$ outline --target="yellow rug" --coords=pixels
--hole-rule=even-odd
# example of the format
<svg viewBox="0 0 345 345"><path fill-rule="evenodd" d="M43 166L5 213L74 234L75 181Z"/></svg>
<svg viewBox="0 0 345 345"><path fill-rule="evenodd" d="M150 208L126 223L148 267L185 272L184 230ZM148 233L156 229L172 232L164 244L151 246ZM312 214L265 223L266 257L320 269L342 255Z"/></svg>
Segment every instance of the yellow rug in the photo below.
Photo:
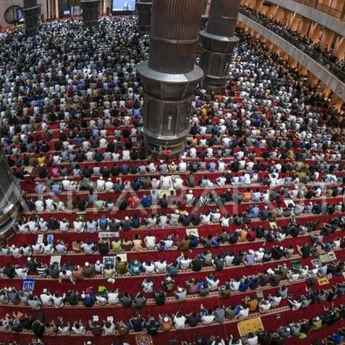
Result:
<svg viewBox="0 0 345 345"><path fill-rule="evenodd" d="M330 283L328 279L325 277L321 277L317 278L317 279L319 286L328 285Z"/></svg>
<svg viewBox="0 0 345 345"><path fill-rule="evenodd" d="M238 323L238 329L240 336L244 336L250 333L255 333L259 331L260 330L264 330L262 322L260 317L256 317L258 318L254 318L242 321Z"/></svg>
<svg viewBox="0 0 345 345"><path fill-rule="evenodd" d="M139 335L137 336L136 337L136 344L139 345L153 345L152 337L147 335Z"/></svg>

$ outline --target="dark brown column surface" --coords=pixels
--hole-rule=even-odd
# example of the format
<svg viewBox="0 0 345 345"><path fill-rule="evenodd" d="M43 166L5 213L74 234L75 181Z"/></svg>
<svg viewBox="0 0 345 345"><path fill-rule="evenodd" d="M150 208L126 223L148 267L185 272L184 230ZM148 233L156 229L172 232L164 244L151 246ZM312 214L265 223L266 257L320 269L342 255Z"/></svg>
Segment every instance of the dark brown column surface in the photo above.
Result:
<svg viewBox="0 0 345 345"><path fill-rule="evenodd" d="M138 70L141 75L145 91L144 114L144 126L145 144L151 152L156 153L164 151L167 157L175 157L183 150L186 137L189 131L189 118L191 103L196 86L203 76L203 72L199 67L194 65L203 4L203 0L154 0L151 20L150 49L148 61L139 65Z"/></svg>
<svg viewBox="0 0 345 345"><path fill-rule="evenodd" d="M100 0L81 0L80 4L83 10L82 16L84 24L87 26L94 26L98 24L98 21L100 13Z"/></svg>
<svg viewBox="0 0 345 345"><path fill-rule="evenodd" d="M150 32L151 22L152 4L152 0L139 0L136 2L136 6L138 13L138 27L140 32L144 33L145 32Z"/></svg>
<svg viewBox="0 0 345 345"><path fill-rule="evenodd" d="M23 9L25 21L25 31L27 35L34 35L38 32L39 28L39 18L41 10L41 7L37 4L37 0L24 0L24 5Z"/></svg>
<svg viewBox="0 0 345 345"><path fill-rule="evenodd" d="M228 69L233 49L239 40L235 35L235 31L240 3L240 0L212 0L210 12L206 28L200 32L200 38L203 48L201 58L200 65L204 72L203 88L214 90L219 90L219 91L225 87L228 74Z"/></svg>

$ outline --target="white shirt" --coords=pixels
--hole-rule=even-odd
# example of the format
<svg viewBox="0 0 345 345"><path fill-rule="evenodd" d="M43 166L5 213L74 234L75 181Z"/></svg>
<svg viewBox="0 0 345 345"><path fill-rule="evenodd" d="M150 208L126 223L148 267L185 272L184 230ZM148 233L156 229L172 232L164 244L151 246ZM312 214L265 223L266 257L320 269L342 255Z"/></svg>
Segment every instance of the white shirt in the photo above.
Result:
<svg viewBox="0 0 345 345"><path fill-rule="evenodd" d="M187 269L189 268L192 261L189 257L188 259L182 258L180 261L180 268L183 269Z"/></svg>
<svg viewBox="0 0 345 345"><path fill-rule="evenodd" d="M125 162L126 161L130 160L130 152L128 150L124 150L122 153L122 158Z"/></svg>
<svg viewBox="0 0 345 345"><path fill-rule="evenodd" d="M174 184L173 185L175 189L181 189L183 185L183 180L179 177L174 180Z"/></svg>
<svg viewBox="0 0 345 345"><path fill-rule="evenodd" d="M149 171L149 172L153 173L156 172L157 169L155 165L153 165L155 164L151 162L147 167Z"/></svg>
<svg viewBox="0 0 345 345"><path fill-rule="evenodd" d="M107 140L105 138L101 138L99 142L99 147L102 148L106 148L108 144Z"/></svg>
<svg viewBox="0 0 345 345"><path fill-rule="evenodd" d="M101 273L103 269L104 265L102 263L98 264L96 262L94 266L95 268L95 272ZM109 297L109 294L108 295Z"/></svg>
<svg viewBox="0 0 345 345"><path fill-rule="evenodd" d="M34 252L35 253L43 253L44 249L44 247L42 243L38 243L40 244L34 244L33 243L32 248Z"/></svg>
<svg viewBox="0 0 345 345"><path fill-rule="evenodd" d="M36 211L39 212L43 212L44 210L44 202L41 200L36 200L35 203Z"/></svg>
<svg viewBox="0 0 345 345"><path fill-rule="evenodd" d="M12 256L15 258L19 258L23 255L21 255L21 251L19 247L17 247L12 249L11 250Z"/></svg>
<svg viewBox="0 0 345 345"><path fill-rule="evenodd" d="M212 222L217 223L220 221L221 215L219 212L214 212L216 213L211 213L211 216Z"/></svg>
<svg viewBox="0 0 345 345"><path fill-rule="evenodd" d="M161 176L160 183L161 181L161 188L165 189L169 189L170 188L172 184L171 181L171 177L169 176Z"/></svg>
<svg viewBox="0 0 345 345"><path fill-rule="evenodd" d="M175 316L173 320L175 328L178 329L184 329L185 327L185 323L187 319L183 316L183 315L179 317Z"/></svg>
<svg viewBox="0 0 345 345"><path fill-rule="evenodd" d="M54 209L55 202L50 198L45 200L46 206L46 210L49 211L53 211Z"/></svg>
<svg viewBox="0 0 345 345"><path fill-rule="evenodd" d="M58 308L62 308L64 306L64 302L65 294L62 296L58 296L57 298L54 294L52 297L54 304L55 307Z"/></svg>
<svg viewBox="0 0 345 345"><path fill-rule="evenodd" d="M112 292L108 293L108 303L112 305L118 304L119 302L119 297L117 292Z"/></svg>
<svg viewBox="0 0 345 345"><path fill-rule="evenodd" d="M52 304L53 300L52 295L48 294L41 293L43 294L40 295L40 299L41 301L43 306L50 306Z"/></svg>
<svg viewBox="0 0 345 345"><path fill-rule="evenodd" d="M143 267L144 269L146 274L153 274L155 269L155 268L154 264L150 263L151 264L147 264L146 262L143 263Z"/></svg>
<svg viewBox="0 0 345 345"><path fill-rule="evenodd" d="M59 255L62 255L66 253L67 249L67 247L62 243L58 243L55 247L56 250Z"/></svg>
<svg viewBox="0 0 345 345"><path fill-rule="evenodd" d="M43 222L39 222L39 225L40 231L44 232L48 230L48 223L44 221Z"/></svg>
<svg viewBox="0 0 345 345"><path fill-rule="evenodd" d="M62 279L66 280L70 280L72 277L72 272L69 270L68 269L64 275L63 272L60 272L59 277Z"/></svg>
<svg viewBox="0 0 345 345"><path fill-rule="evenodd" d="M115 327L114 323L111 323L110 327L109 328L105 326L107 325L105 325L103 326L104 334L107 335L113 335L115 332Z"/></svg>
<svg viewBox="0 0 345 345"><path fill-rule="evenodd" d="M79 328L74 327L73 325L72 330L76 335L84 335L85 333L85 327L81 325L80 326Z"/></svg>
<svg viewBox="0 0 345 345"><path fill-rule="evenodd" d="M71 188L71 181L70 181L66 179L67 180L63 180L62 182L63 188L65 190L70 190Z"/></svg>
<svg viewBox="0 0 345 345"><path fill-rule="evenodd" d="M210 214L208 215L203 214L202 216L201 214L201 223L204 224L209 224L210 222L210 218L211 218Z"/></svg>
<svg viewBox="0 0 345 345"><path fill-rule="evenodd" d="M249 313L249 308L244 309L240 310L238 314L237 315L238 319L241 320L246 319L248 317Z"/></svg>
<svg viewBox="0 0 345 345"><path fill-rule="evenodd" d="M153 236L146 236L144 240L147 248L150 249L154 249L156 245L156 238Z"/></svg>
<svg viewBox="0 0 345 345"><path fill-rule="evenodd" d="M229 226L230 222L230 218L222 217L220 221L221 221L221 226L225 227Z"/></svg>
<svg viewBox="0 0 345 345"><path fill-rule="evenodd" d="M60 227L60 231L68 231L69 229L69 223L67 222L60 221L59 223Z"/></svg>
<svg viewBox="0 0 345 345"><path fill-rule="evenodd" d="M280 296L271 296L270 299L271 307L274 308L279 306L282 299Z"/></svg>
<svg viewBox="0 0 345 345"><path fill-rule="evenodd" d="M250 345L258 345L258 337L259 336L255 335L251 338L248 338L247 340L247 344Z"/></svg>
<svg viewBox="0 0 345 345"><path fill-rule="evenodd" d="M74 230L77 232L83 232L84 228L84 223L81 221L75 221L73 222L74 228Z"/></svg>
<svg viewBox="0 0 345 345"><path fill-rule="evenodd" d="M259 306L259 311L260 313L264 313L270 310L271 306L271 303L260 303Z"/></svg>
<svg viewBox="0 0 345 345"><path fill-rule="evenodd" d="M203 315L201 319L202 324L204 325L208 325L212 323L214 319L214 315Z"/></svg>
<svg viewBox="0 0 345 345"><path fill-rule="evenodd" d="M218 164L218 171L220 172L224 172L226 167L226 165L223 161L219 161Z"/></svg>
<svg viewBox="0 0 345 345"><path fill-rule="evenodd" d="M162 262L158 261L154 263L155 267L157 273L164 273L166 270L167 266L167 262L166 261Z"/></svg>
<svg viewBox="0 0 345 345"><path fill-rule="evenodd" d="M105 190L107 191L111 191L113 187L113 183L112 181L109 181L105 182Z"/></svg>
<svg viewBox="0 0 345 345"><path fill-rule="evenodd" d="M216 281L212 279L209 279L207 276L206 280L209 286L211 291L213 291L217 289L219 284L219 280L217 279Z"/></svg>
<svg viewBox="0 0 345 345"><path fill-rule="evenodd" d="M15 272L19 279L25 279L27 278L27 274L28 270L27 268L17 268L16 267Z"/></svg>
<svg viewBox="0 0 345 345"><path fill-rule="evenodd" d="M193 146L190 150L190 157L192 158L196 158L197 156L197 152L195 148Z"/></svg>
<svg viewBox="0 0 345 345"><path fill-rule="evenodd" d="M112 161L114 162L118 162L120 158L120 154L118 153L113 153L112 156Z"/></svg>
<svg viewBox="0 0 345 345"><path fill-rule="evenodd" d="M217 185L221 187L224 187L226 182L226 178L223 176L221 176L217 178L216 181Z"/></svg>
<svg viewBox="0 0 345 345"><path fill-rule="evenodd" d="M28 225L26 224L21 224L23 225L18 225L18 228L19 232L23 233L27 233L29 230Z"/></svg>
<svg viewBox="0 0 345 345"><path fill-rule="evenodd" d="M240 285L240 281L232 281L230 284L230 289L233 291L238 291Z"/></svg>
<svg viewBox="0 0 345 345"><path fill-rule="evenodd" d="M187 168L187 166L186 162L180 162L178 165L178 170L181 172L186 172Z"/></svg>
<svg viewBox="0 0 345 345"><path fill-rule="evenodd" d="M105 189L105 181L102 179L98 179L97 182L97 190L102 191Z"/></svg>
<svg viewBox="0 0 345 345"><path fill-rule="evenodd" d="M86 254L91 255L89 254L93 254L94 245L93 243L89 244L87 243L83 243L81 246L81 248L85 253Z"/></svg>
<svg viewBox="0 0 345 345"><path fill-rule="evenodd" d="M186 196L187 203L190 203L188 204L192 203L192 202L194 198L194 197L193 193L190 193L186 194Z"/></svg>
<svg viewBox="0 0 345 345"><path fill-rule="evenodd" d="M54 253L54 249L53 244L46 244L48 245L44 245L44 253L48 254L52 254Z"/></svg>
<svg viewBox="0 0 345 345"><path fill-rule="evenodd" d="M70 327L68 326L58 326L58 330L61 335L69 335L70 331Z"/></svg>

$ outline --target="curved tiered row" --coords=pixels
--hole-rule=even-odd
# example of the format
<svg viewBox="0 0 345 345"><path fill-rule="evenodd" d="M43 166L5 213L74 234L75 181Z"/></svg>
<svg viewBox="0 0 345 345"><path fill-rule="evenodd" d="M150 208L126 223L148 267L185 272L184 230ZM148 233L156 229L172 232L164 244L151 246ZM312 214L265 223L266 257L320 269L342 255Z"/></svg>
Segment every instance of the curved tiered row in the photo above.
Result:
<svg viewBox="0 0 345 345"><path fill-rule="evenodd" d="M3 142L13 174L19 176L23 192L23 210L17 232L7 243L10 254L4 249L0 259L1 266L18 264L22 267L35 261L48 266L56 253L30 253L30 262L25 255L16 258L12 255L16 246L32 245L43 231L28 231L22 224L34 219L43 224L47 221L51 228L43 232L44 241L63 241L69 248L61 258L61 266L67 268L103 260L103 255L97 250L87 255L79 249L77 239L86 244L90 240L97 243L107 229L90 233L85 229L75 231L74 222L80 219L84 222L105 217L121 221L139 215L140 223L126 231L123 222L116 230L116 235L120 240L133 239L136 233L143 239L147 236L155 236L157 244L171 236L175 243L170 250L159 250L155 247L134 249L130 246L117 253L131 263L164 260L171 264L181 256L181 248L192 259L208 250L215 255L255 251L263 248L270 251L280 246L294 250L290 256L286 251L278 258L246 265L240 261L220 269L215 265L203 264L201 270L181 269L173 279L177 286L183 287L190 277L202 283L212 272L222 286L228 281L261 274L280 265L298 271L297 265L312 267L315 257L299 250L305 243L311 247L322 229L324 233L336 218L339 222L324 236L324 243L331 243L339 237L345 225L343 195L343 147L317 145L307 150L301 144L306 140L298 138L296 129L280 130L277 136L261 135L273 128L278 132L279 124L288 122L288 115L282 120L272 108L280 106L281 101L272 100L269 94L257 95L262 104L254 105L243 84L246 75L241 69L251 58L253 41L239 31L242 40L229 71L235 81L228 80L228 88L225 95L207 95L201 90L196 91L191 122L192 126L186 149L181 158L189 164L187 172L176 172L172 166L164 176L181 176L184 187L174 190L175 203L170 203L166 208L156 205L119 208L122 199L140 199L150 194L154 187L124 190L118 193L114 191L95 191L99 200L110 200L116 205L109 210L105 205L100 210L94 205L80 208L79 200L89 200L89 191L50 191L46 175L50 177L58 170L69 170L53 178L55 183L70 179L79 184L81 176L74 176L69 162L55 158L61 156L61 150L54 151L58 142L73 131L87 131L91 121L111 119L109 124L98 126L107 131L108 147L89 150L104 154L116 138L121 158L116 162L99 159L72 163L74 169L84 171L86 167L109 167L109 173L103 170L104 178L131 186L141 178L160 179L160 172L128 173L122 166L137 167L154 163L157 167L165 164L149 157L142 146L141 115L126 117L127 109L132 113L134 104L141 110L140 83L135 73L136 64L146 52L147 42L140 42L135 38L134 19L124 19L130 42L112 43L116 54L109 55L113 63L121 61L121 53L127 53L134 61L123 63L130 71L108 66L107 91L103 90L103 74L90 77L91 96L67 110L75 115L65 119L66 129L61 128L61 121L38 116L31 136L36 145L48 145L52 150L36 153L12 152L20 146L19 142L10 143L17 133L13 133L10 120L3 130ZM98 293L99 289L110 291L115 289L135 295L142 290L142 282L147 278L154 280L154 291L161 290L166 273L154 273L148 276L143 271L138 274L119 273L111 280L100 272L91 278L69 281L40 276L35 272L30 272L27 278L35 279L34 295L40 295L44 289L61 295L75 289L80 294L76 305L65 304L60 308L45 306L42 310L48 322L62 317L65 322L80 320L86 325L97 314L102 321L111 315L116 322L127 322L136 310L146 319L168 314L199 312L201 304L208 309L242 305L246 296L264 298L275 294L280 286L286 285L295 300L306 293L306 276L295 279L283 275L278 285L271 280L269 284L231 293L231 297L223 298L216 289L205 296L188 293L185 302L179 303L172 292L167 292L165 305L156 305L153 293L145 294L147 304L142 308L95 304L91 308L84 305L82 294ZM329 301L311 304L308 308L292 311L287 300L283 300L279 306L264 313L251 311L249 318L260 317L265 331L275 332L278 327L305 318L310 319L323 314L323 307L330 307ZM238 320L227 320L223 323L201 324L165 333L160 329L158 334L152 337L153 344L168 344L169 340L194 341L199 334L207 338L215 334L225 339L238 336ZM221 143L226 134L219 135L220 143L214 142L210 145L216 154L212 157L202 157L204 148L199 145L201 140L212 140L218 135L194 133L195 125L199 132L207 115L214 126L221 130L222 122L243 120L244 124L238 128L229 125L229 137L235 141L236 136L243 142L234 144L229 155ZM118 341L135 345L146 332L130 332L126 338L120 336L118 330L111 336L103 335L95 340L89 329L85 336L58 334L56 338L44 337L48 344L64 345L72 341L77 345L89 340L101 345ZM345 259L344 241L340 241L340 247L333 247L336 258L328 270L334 273L322 288L326 290L343 283L342 266L337 264ZM217 214L218 210L224 216L229 214L235 222L223 227L219 221L194 224L183 216L207 213ZM147 226L146 220L152 215L175 214L176 210L181 218L176 225ZM254 200L238 201L238 195L245 197L248 187L263 194L267 191L280 191L284 186L284 194L272 196L272 201ZM314 157L322 154L334 165L331 176L327 170L321 171L315 182L303 180L306 175L313 177L311 168L321 164ZM0 308L2 317L15 311L35 316L38 312L23 304L3 303ZM71 209L37 212L35 202L41 198L63 203ZM268 233L272 234L294 223L302 226L297 234L289 233L283 241L269 237L267 232L275 223L277 228ZM208 246L201 240L191 247L185 248L181 243L187 231L192 231L204 240L211 234L212 245ZM17 333L1 334L3 341L15 340L22 344L35 336L29 330ZM311 332L308 339L320 339L336 330L343 320ZM103 19L99 27L99 39L106 35L107 29L126 29L114 19ZM97 105L98 111L90 111L90 103L101 102L102 91L117 102L109 101L112 114L106 115L103 105ZM1 286L22 290L23 281L17 277L2 277ZM251 174L252 183L236 183L238 176L244 176L248 172L245 168L252 160L258 165ZM135 90L112 88L111 83L132 73L125 83L131 80ZM297 208L289 207L289 192L296 190L304 196L293 200L296 205L304 205L300 214L292 217ZM244 146L246 153L244 170L234 166L235 158ZM224 148L222 161L228 166L225 171L214 171L210 163L215 162L216 168L220 166L218 150ZM195 186L190 181L190 168L194 170L194 163L207 163L206 169L194 171ZM65 232L54 228L54 221L64 219L70 224ZM141 159L133 155L126 161L122 155L125 150L142 153ZM71 25L79 34L84 32L76 23L70 24L47 24L47 30L56 25ZM266 230L262 236L251 238L250 228L255 228L258 234L261 226ZM295 336L285 339L285 344L306 343ZM27 112L33 116L34 106L27 100L23 101ZM274 185L272 173L284 179L284 185ZM269 215L251 213L257 205L262 212L268 205ZM280 163L282 171L271 171L271 182L267 170ZM29 157L34 166L26 167L24 173L21 164ZM312 112L328 113L326 108L310 106ZM327 208L308 208L311 201L314 205L329 203ZM58 112L58 106L53 110L46 105L41 113ZM207 178L212 182L213 187L199 186ZM236 232L240 232L240 240L232 242L230 238ZM281 141L291 141L292 147L279 147ZM185 204L183 197L193 193L192 201ZM281 156L270 156L274 145ZM89 180L97 185L100 176L92 176ZM49 42L57 49L63 40ZM324 186L321 195L316 194L316 186ZM334 305L339 306L342 301L342 297L334 299ZM174 188L159 190L160 197ZM67 140L72 146L78 141L74 137ZM110 250L105 256L115 257L116 253ZM70 89L70 99L79 93ZM218 178L225 176L227 182L223 185ZM271 107L263 104L265 99L271 101ZM246 114L249 110L255 112L252 118ZM79 152L73 146L68 153ZM266 146L256 143L266 139ZM199 155L193 158L193 147ZM44 124L49 124L49 131L44 130ZM297 159L298 155L308 155L303 159ZM78 129L76 122L80 122L82 130ZM36 192L46 184L42 193ZM286 76L286 84L293 78ZM83 112L84 119L76 119ZM233 198L226 199L230 191ZM224 238L223 228L229 237ZM312 290L321 289L317 284ZM341 157L332 160L340 152ZM282 208L283 214L275 212ZM238 224L239 215L244 215ZM181 167L179 160L174 164ZM258 47L257 54L263 54ZM128 96L127 103L122 97ZM299 175L300 182L294 179ZM251 146L247 139L252 139Z"/></svg>

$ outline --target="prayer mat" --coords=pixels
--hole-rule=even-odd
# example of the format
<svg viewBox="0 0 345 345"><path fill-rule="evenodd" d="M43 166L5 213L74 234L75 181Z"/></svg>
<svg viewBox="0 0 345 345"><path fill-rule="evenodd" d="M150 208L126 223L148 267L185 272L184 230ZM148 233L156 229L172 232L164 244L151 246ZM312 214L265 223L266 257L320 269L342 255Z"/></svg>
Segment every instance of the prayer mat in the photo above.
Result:
<svg viewBox="0 0 345 345"><path fill-rule="evenodd" d="M151 336L145 335L139 335L135 337L136 339L136 344L139 345L153 345L153 341Z"/></svg>
<svg viewBox="0 0 345 345"><path fill-rule="evenodd" d="M239 333L241 337L246 335L250 333L255 333L259 331L260 330L264 330L264 328L260 317L256 317L258 318L254 318L238 322L238 325L237 325Z"/></svg>

